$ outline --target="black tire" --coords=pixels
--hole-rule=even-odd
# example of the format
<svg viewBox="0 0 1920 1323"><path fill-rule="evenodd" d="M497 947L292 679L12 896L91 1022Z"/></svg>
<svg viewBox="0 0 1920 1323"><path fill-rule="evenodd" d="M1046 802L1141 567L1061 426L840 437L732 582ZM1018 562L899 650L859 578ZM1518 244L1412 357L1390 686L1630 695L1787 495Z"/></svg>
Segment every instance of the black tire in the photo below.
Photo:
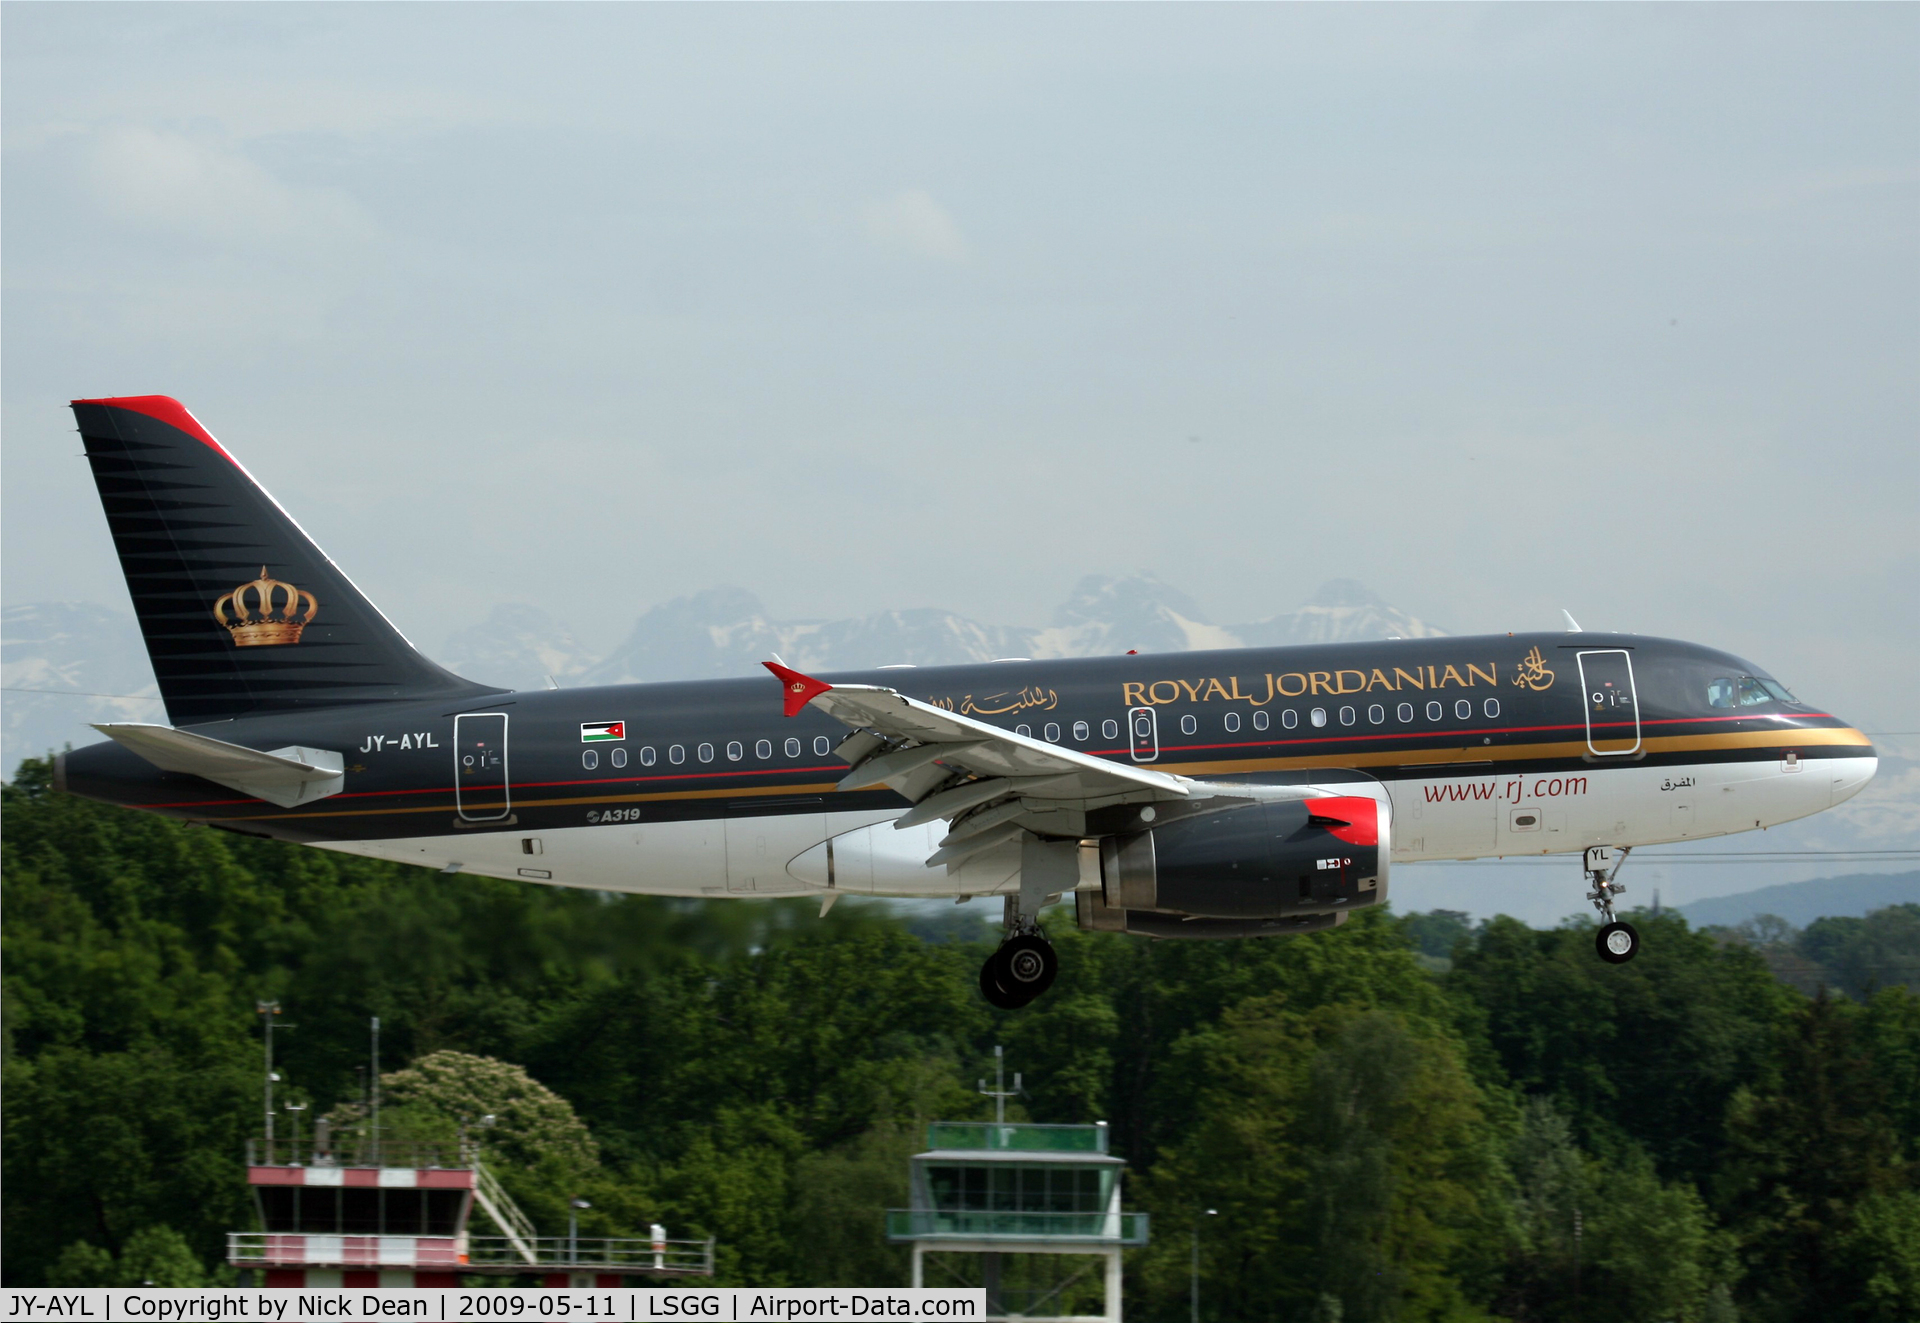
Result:
<svg viewBox="0 0 1920 1323"><path fill-rule="evenodd" d="M979 986L984 998L990 1005L1002 1010L1013 1010L1024 1006L1028 999L1018 993L1011 991L1002 984L1000 967L1002 951L997 950L982 963L979 978Z"/></svg>
<svg viewBox="0 0 1920 1323"><path fill-rule="evenodd" d="M1003 988L1022 999L1022 1005L1040 996L1050 988L1058 972L1058 957L1051 944L1037 936L1023 933L1004 942L996 954L996 977Z"/></svg>
<svg viewBox="0 0 1920 1323"><path fill-rule="evenodd" d="M1596 952L1602 960L1615 964L1623 964L1633 959L1640 949L1640 939L1635 929L1627 922L1617 921L1603 926L1596 935Z"/></svg>

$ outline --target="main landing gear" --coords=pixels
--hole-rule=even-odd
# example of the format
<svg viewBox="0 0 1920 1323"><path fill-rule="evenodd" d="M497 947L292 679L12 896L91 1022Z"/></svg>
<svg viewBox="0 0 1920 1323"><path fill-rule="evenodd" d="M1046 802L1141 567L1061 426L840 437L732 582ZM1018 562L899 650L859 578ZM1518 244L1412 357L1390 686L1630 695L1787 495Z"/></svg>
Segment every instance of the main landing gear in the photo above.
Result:
<svg viewBox="0 0 1920 1323"><path fill-rule="evenodd" d="M1625 888L1614 880L1632 847L1622 847L1616 860L1610 847L1591 847L1584 854L1584 870L1593 889L1586 894L1601 917L1602 923L1595 940L1596 952L1602 960L1616 964L1623 964L1633 959L1640 949L1640 937L1632 925L1616 918L1612 897L1624 893Z"/></svg>
<svg viewBox="0 0 1920 1323"><path fill-rule="evenodd" d="M1054 981L1059 969L1059 957L1031 915L1020 914L1017 899L1008 896L1006 908L1007 935L1000 946L982 965L979 980L982 994L989 1003L999 1009L1012 1010L1025 1006L1046 992Z"/></svg>
<svg viewBox="0 0 1920 1323"><path fill-rule="evenodd" d="M1045 905L1074 889L1079 877L1078 841L1048 841L1029 835L1023 838L1019 892L1005 896L1003 943L981 966L980 988L988 1003L1002 1010L1019 1009L1044 993L1053 983L1059 968L1058 956L1037 923L1038 914Z"/></svg>

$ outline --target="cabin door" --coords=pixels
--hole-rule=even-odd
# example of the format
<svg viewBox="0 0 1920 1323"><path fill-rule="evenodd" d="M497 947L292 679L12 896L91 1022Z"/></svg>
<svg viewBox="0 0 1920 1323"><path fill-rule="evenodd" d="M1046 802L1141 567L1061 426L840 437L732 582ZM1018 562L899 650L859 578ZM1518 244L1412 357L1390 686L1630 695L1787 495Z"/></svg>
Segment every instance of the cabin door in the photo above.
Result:
<svg viewBox="0 0 1920 1323"><path fill-rule="evenodd" d="M1630 653L1623 649L1581 651L1577 657L1583 685L1588 748L1595 755L1618 756L1637 752L1641 745L1641 728Z"/></svg>
<svg viewBox="0 0 1920 1323"><path fill-rule="evenodd" d="M499 821L510 815L507 736L508 716L504 713L459 714L455 718L456 802L459 819L470 822Z"/></svg>

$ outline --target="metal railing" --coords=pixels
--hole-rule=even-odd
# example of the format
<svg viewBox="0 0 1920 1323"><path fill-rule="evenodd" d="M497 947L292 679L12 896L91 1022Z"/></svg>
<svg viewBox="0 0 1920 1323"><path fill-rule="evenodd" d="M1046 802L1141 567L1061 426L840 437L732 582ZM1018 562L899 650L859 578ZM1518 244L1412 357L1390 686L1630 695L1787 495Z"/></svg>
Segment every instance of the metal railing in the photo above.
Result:
<svg viewBox="0 0 1920 1323"><path fill-rule="evenodd" d="M1147 1244L1150 1214L1102 1212L1025 1212L981 1210L912 1209L887 1211L886 1238L895 1241L950 1239L996 1239L1063 1242L1074 1241L1127 1246Z"/></svg>
<svg viewBox="0 0 1920 1323"><path fill-rule="evenodd" d="M1107 1153L1109 1128L1105 1124L1092 1125L1012 1124L984 1122L934 1122L928 1126L928 1146L935 1150L962 1150Z"/></svg>
<svg viewBox="0 0 1920 1323"><path fill-rule="evenodd" d="M581 1237L461 1237L319 1236L282 1233L229 1232L227 1261L235 1267L328 1266L404 1269L414 1268L492 1275L549 1271L576 1271L676 1277L713 1276L716 1241Z"/></svg>
<svg viewBox="0 0 1920 1323"><path fill-rule="evenodd" d="M436 1236L322 1235L275 1232L228 1232L228 1262L235 1266L331 1266L363 1268L459 1270L464 1261L457 1236Z"/></svg>
<svg viewBox="0 0 1920 1323"><path fill-rule="evenodd" d="M271 1140L258 1136L248 1138L246 1155L248 1166L348 1167L369 1168L463 1169L474 1165L474 1153L456 1144L429 1144L388 1141L377 1142L354 1136L338 1136L326 1149L318 1149L303 1135L299 1141L277 1137Z"/></svg>
<svg viewBox="0 0 1920 1323"><path fill-rule="evenodd" d="M469 1237L465 1271L499 1271L570 1270L665 1276L713 1276L715 1240L651 1240L634 1238L540 1237L517 1243L505 1237L474 1237ZM523 1248L532 1252L531 1260L524 1257Z"/></svg>

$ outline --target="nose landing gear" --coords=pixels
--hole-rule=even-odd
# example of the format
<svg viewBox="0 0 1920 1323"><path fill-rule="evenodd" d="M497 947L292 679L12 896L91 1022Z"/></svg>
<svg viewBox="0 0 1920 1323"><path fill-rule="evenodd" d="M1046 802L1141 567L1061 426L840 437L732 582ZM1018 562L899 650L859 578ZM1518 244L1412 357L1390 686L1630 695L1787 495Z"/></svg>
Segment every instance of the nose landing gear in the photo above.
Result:
<svg viewBox="0 0 1920 1323"><path fill-rule="evenodd" d="M1633 926L1616 918L1612 897L1624 893L1625 888L1614 880L1633 847L1621 847L1617 861L1610 847L1591 847L1585 853L1583 865L1592 889L1586 894L1601 917L1602 925L1596 936L1596 952L1601 959L1610 963L1623 964L1633 959L1640 947L1640 938Z"/></svg>

